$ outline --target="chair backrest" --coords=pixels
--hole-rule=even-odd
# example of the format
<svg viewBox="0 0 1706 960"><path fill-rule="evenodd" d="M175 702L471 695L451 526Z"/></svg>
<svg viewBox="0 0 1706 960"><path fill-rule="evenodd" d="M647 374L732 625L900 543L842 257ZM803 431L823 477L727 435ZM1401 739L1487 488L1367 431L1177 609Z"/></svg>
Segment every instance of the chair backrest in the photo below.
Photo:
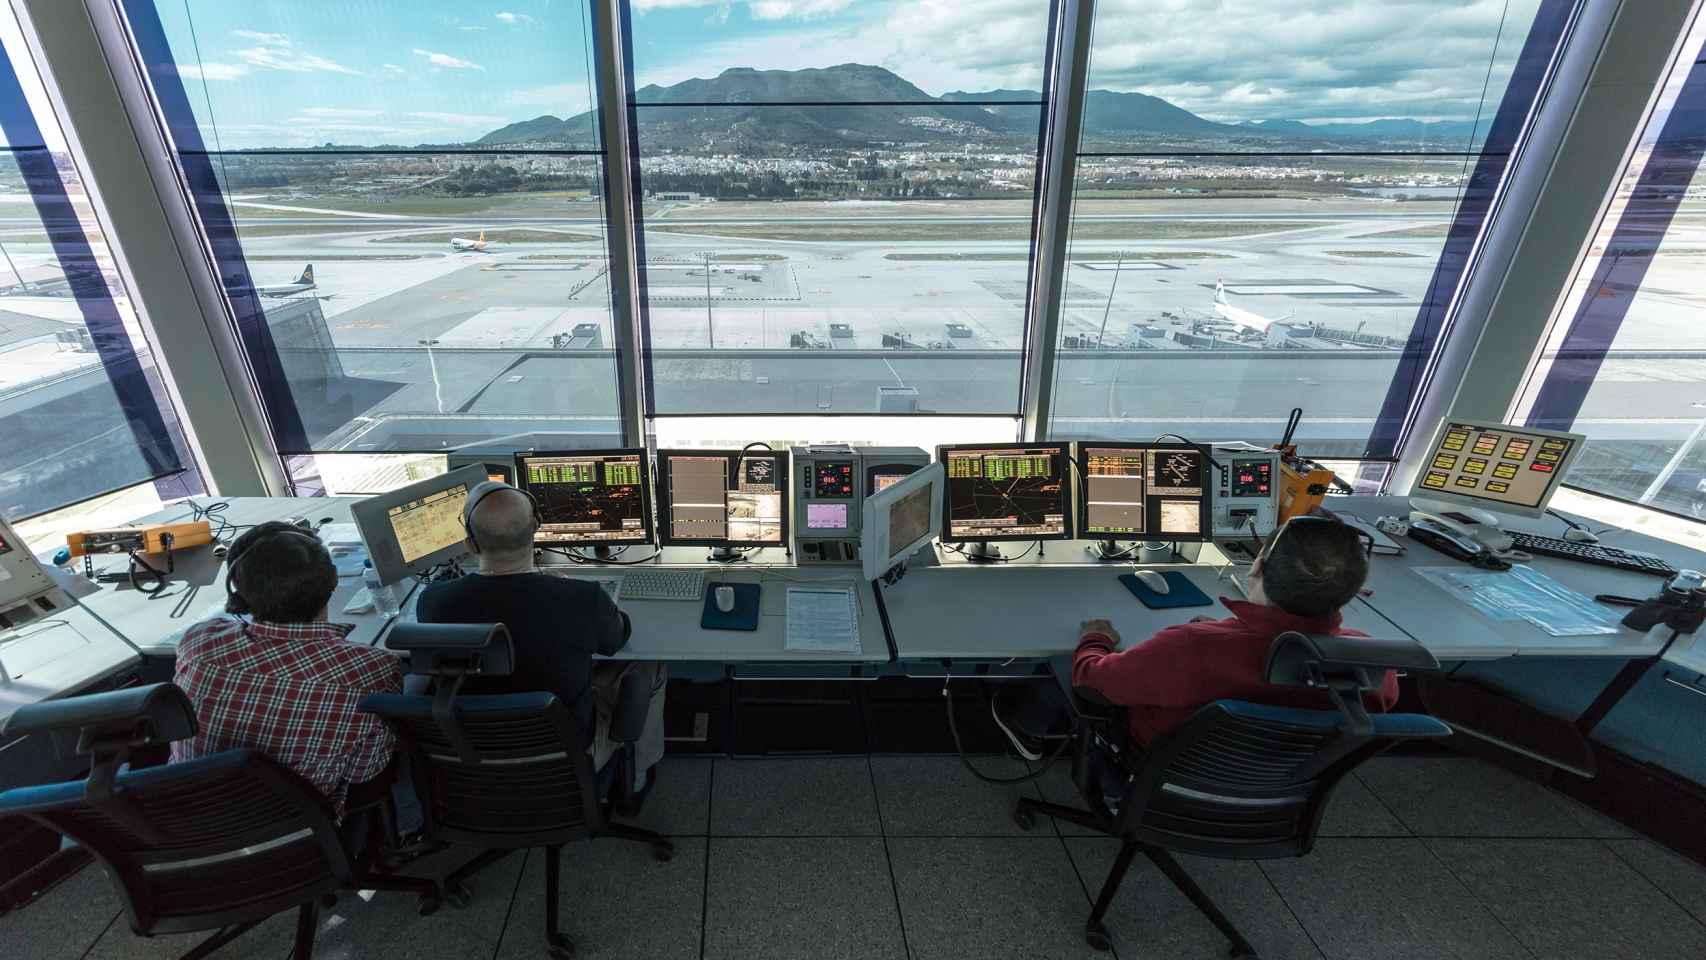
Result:
<svg viewBox="0 0 1706 960"><path fill-rule="evenodd" d="M250 750L233 750L178 764L133 771L120 769L132 751L195 735L192 707L182 691L168 683L23 707L6 724L5 733L78 734L80 751L93 757L88 780L16 789L0 795L0 816L16 814L29 817L77 841L109 867L124 896L129 923L138 935L192 932L261 919L311 900L350 881L350 866L327 801L308 781L264 755Z"/></svg>
<svg viewBox="0 0 1706 960"><path fill-rule="evenodd" d="M602 825L590 755L584 737L566 706L552 693L459 696L458 690L467 676L507 674L513 661L510 638L502 625L398 624L387 639L388 647L411 654L410 673L432 675L435 685L431 696L380 694L365 697L360 708L386 720L410 754L428 832L436 838L490 848L549 846L587 836Z"/></svg>
<svg viewBox="0 0 1706 960"><path fill-rule="evenodd" d="M1437 669L1437 660L1412 641L1309 637L1289 632L1275 639L1268 655L1267 681L1271 683L1319 687L1329 694L1336 709L1310 710L1225 700L1209 704L1152 747L1126 789L1120 811L1122 835L1172 850L1231 859L1260 859L1301 855L1311 850L1321 818L1334 787L1354 767L1405 739L1449 737L1451 728L1429 716L1412 714L1369 715L1363 703L1364 695L1380 688L1387 668Z"/></svg>

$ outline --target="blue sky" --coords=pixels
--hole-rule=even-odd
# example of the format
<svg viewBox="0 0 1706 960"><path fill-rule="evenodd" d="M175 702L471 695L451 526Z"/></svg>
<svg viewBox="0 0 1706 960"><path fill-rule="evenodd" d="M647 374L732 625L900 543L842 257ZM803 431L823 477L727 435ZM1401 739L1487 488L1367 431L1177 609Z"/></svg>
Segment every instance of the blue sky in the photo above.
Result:
<svg viewBox="0 0 1706 960"><path fill-rule="evenodd" d="M170 42L205 130L217 126L219 146L458 142L543 113L566 117L588 107L590 48L583 0L157 0ZM1474 116L1486 84L1495 101L1539 0L1388 0L1351 4L1330 0L1102 0L1093 51L1092 86L1153 93L1213 119L1466 119ZM885 66L930 92L1040 86L1048 4L1041 0L632 0L636 79L641 85L714 75L731 66L789 69L854 61Z"/></svg>

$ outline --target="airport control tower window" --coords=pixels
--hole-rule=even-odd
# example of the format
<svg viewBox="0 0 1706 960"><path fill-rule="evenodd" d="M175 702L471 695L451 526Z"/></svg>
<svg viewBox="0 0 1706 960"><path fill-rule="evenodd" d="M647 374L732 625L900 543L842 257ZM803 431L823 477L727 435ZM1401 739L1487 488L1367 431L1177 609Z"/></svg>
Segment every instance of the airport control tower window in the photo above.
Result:
<svg viewBox="0 0 1706 960"><path fill-rule="evenodd" d="M357 3L345 0L121 0L125 16L238 322L273 432L299 486L370 492L407 482L396 459L521 433L548 434L556 445L619 446L617 363L607 267L605 155L596 120L588 2L522 2L502 7L461 2ZM340 477L319 476L317 454L338 458Z"/></svg>
<svg viewBox="0 0 1706 960"><path fill-rule="evenodd" d="M1298 439L1310 456L1351 459L1392 457L1399 423L1414 400L1470 257L1573 6L1565 0L1421 0L1353 5L1330 0L1258 0L1157 4L1134 0L1104 0L1097 4L1063 297L1050 438L1148 441L1171 431L1197 441L1275 442L1292 406L1307 412Z"/></svg>
<svg viewBox="0 0 1706 960"><path fill-rule="evenodd" d="M156 509L161 498L201 492L202 482L141 319L134 309L85 184L11 10L0 11L0 119L0 192L7 201L0 239L0 439L0 515L11 521L38 516L26 538L63 543L65 525L99 525ZM52 513L66 507L70 520Z"/></svg>
<svg viewBox="0 0 1706 960"><path fill-rule="evenodd" d="M1048 2L928 4L899 0L850 4L688 3L633 3L634 111L643 221L643 303L648 339L649 399L657 415L1016 414L1019 405L1040 128L1047 97L1044 78L1052 6Z"/></svg>
<svg viewBox="0 0 1706 960"><path fill-rule="evenodd" d="M1706 175L1700 166L1706 141L1706 15L1698 12L1623 174L1554 317L1550 335L1529 377L1515 422L1584 434L1589 439L1564 478L1568 486L1706 521L1706 442L1706 332L1700 321L1706 306L1706 277L1699 242L1706 219Z"/></svg>

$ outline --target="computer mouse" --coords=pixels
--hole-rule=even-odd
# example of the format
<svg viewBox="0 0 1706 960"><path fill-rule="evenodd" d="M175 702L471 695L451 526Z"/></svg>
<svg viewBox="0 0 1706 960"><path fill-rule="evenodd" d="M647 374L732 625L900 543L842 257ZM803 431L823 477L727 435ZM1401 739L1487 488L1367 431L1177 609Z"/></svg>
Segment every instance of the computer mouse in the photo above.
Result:
<svg viewBox="0 0 1706 960"><path fill-rule="evenodd" d="M1170 591L1170 585L1166 578L1159 572L1151 570L1140 570L1135 573L1138 580L1157 595L1167 595Z"/></svg>
<svg viewBox="0 0 1706 960"><path fill-rule="evenodd" d="M718 610L725 614L733 611L735 604L735 594L732 586L718 586L714 592L714 598Z"/></svg>

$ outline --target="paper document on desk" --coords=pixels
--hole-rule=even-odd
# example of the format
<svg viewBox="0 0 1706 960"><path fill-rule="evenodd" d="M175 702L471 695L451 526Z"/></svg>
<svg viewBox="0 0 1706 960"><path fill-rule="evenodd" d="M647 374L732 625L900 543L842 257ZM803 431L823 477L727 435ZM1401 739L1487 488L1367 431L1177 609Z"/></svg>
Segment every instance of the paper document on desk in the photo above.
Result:
<svg viewBox="0 0 1706 960"><path fill-rule="evenodd" d="M1464 567L1413 567L1412 571L1494 621L1525 621L1555 637L1574 636L1612 635L1618 632L1615 620L1591 599L1524 565L1519 564L1506 571L1490 571Z"/></svg>
<svg viewBox="0 0 1706 960"><path fill-rule="evenodd" d="M791 651L859 653L861 648L858 626L858 600L854 587L790 587L787 591L785 649Z"/></svg>

